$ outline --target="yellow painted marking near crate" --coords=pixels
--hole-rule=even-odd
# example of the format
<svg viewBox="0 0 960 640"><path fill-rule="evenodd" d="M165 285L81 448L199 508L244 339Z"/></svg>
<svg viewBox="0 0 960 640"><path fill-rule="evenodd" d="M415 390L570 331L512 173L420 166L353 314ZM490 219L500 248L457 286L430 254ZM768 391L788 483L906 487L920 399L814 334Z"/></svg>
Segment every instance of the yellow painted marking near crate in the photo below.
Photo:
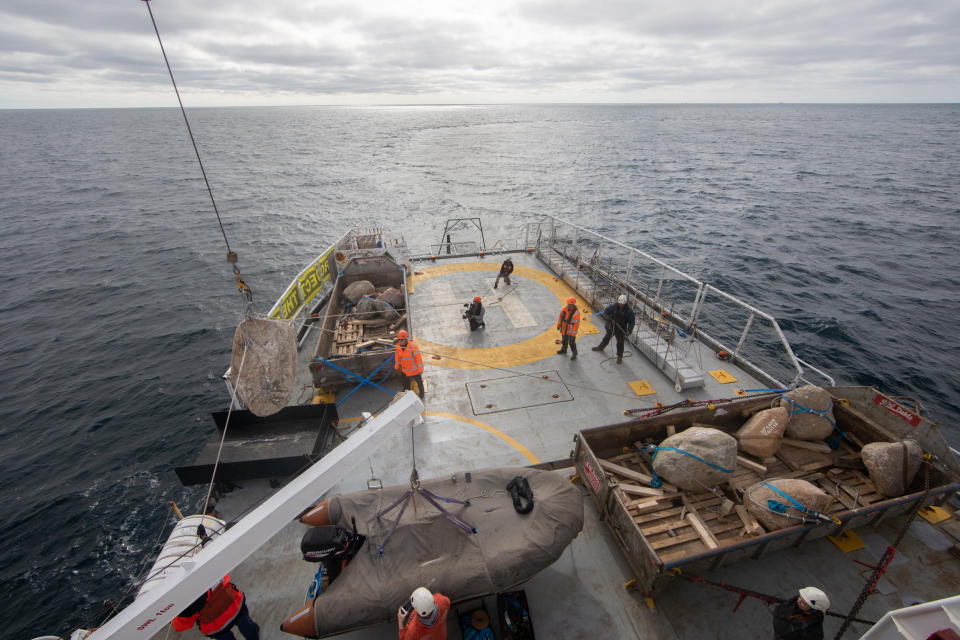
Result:
<svg viewBox="0 0 960 640"><path fill-rule="evenodd" d="M826 537L844 553L864 548L865 544L857 533L851 530L846 530L837 536L828 536Z"/></svg>
<svg viewBox="0 0 960 640"><path fill-rule="evenodd" d="M312 404L320 404L322 403L331 404L335 402L335 395L332 391L328 391L321 388L318 388L314 397L313 396Z"/></svg>
<svg viewBox="0 0 960 640"><path fill-rule="evenodd" d="M933 505L925 508L921 508L918 513L919 515L932 524L936 524L950 518L951 516L950 512L940 507Z"/></svg>
<svg viewBox="0 0 960 640"><path fill-rule="evenodd" d="M583 299L561 280L545 272L517 264L512 275L523 277L541 284L557 296L559 303L555 310L556 316L552 315L549 327L542 333L529 339L510 345L482 348L454 347L432 342L420 336L413 337L424 355L439 356L439 359L430 358L424 363L447 368L466 369L500 368L533 363L555 354L561 335L556 329L556 318L568 297L575 297L581 313L581 320L578 336L595 334L600 332L586 317L592 312ZM464 262L427 267L416 273L411 279L419 283L432 278L454 273L499 271L500 264L488 262Z"/></svg>
<svg viewBox="0 0 960 640"><path fill-rule="evenodd" d="M636 395L641 396L655 394L656 392L646 380L630 381L627 385L633 390Z"/></svg>
<svg viewBox="0 0 960 640"><path fill-rule="evenodd" d="M726 371L722 369L717 370L709 371L709 374L716 379L719 383L730 383L738 381L737 379Z"/></svg>
<svg viewBox="0 0 960 640"><path fill-rule="evenodd" d="M503 440L518 451L533 464L539 464L541 461L524 446L510 436L489 425L474 419L451 413L444 412L424 411L422 415L426 416L446 418L463 422L480 428Z"/></svg>

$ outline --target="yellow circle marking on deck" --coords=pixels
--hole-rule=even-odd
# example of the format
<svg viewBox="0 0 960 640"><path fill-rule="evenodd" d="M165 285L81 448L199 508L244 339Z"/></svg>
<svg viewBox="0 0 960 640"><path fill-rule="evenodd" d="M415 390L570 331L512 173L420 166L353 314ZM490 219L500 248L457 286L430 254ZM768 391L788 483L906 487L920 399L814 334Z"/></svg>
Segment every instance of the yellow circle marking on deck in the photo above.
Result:
<svg viewBox="0 0 960 640"><path fill-rule="evenodd" d="M477 420L451 413L444 412L424 411L422 415L434 417L446 418L463 422L483 429L501 439L509 444L517 450L533 464L539 464L540 460L525 447L513 438L493 427Z"/></svg>
<svg viewBox="0 0 960 640"><path fill-rule="evenodd" d="M441 360L425 359L425 364L449 368L468 369L496 368L533 363L554 354L558 348L557 343L561 337L554 320L547 330L536 336L514 344L495 347L479 348L455 347L432 342L418 335L414 338L423 353L441 356ZM516 265L513 274L538 282L556 295L561 304L556 310L558 316L562 306L571 295L577 299L577 306L581 311L581 321L577 337L600 332L585 316L590 313L590 306L564 282L558 278L542 271L528 267ZM417 283L448 274L473 271L499 272L500 264L485 262L466 262L432 266L419 272L413 277Z"/></svg>

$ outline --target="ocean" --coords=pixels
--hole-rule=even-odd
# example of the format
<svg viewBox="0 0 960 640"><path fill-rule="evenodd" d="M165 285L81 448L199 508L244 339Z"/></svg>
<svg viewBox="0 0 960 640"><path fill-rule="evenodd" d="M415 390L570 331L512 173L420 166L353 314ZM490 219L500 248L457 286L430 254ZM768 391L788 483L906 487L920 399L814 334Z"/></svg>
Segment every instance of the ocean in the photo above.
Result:
<svg viewBox="0 0 960 640"><path fill-rule="evenodd" d="M260 309L265 311L305 264L352 225L399 229L414 244L436 243L446 218L480 216L487 230L554 214L649 252L777 317L798 356L830 373L839 383L866 384L919 400L954 446L960 446L959 320L960 309L960 105L783 105L608 105L214 108L187 110L228 238ZM243 305L225 258L226 248L179 111L172 109L0 111L0 217L0 328L0 540L0 626L5 637L17 640L99 624L110 606L129 596L173 521L170 500L186 512L201 507L205 489L180 487L172 468L191 460L214 429L208 414L229 405L222 377Z"/></svg>

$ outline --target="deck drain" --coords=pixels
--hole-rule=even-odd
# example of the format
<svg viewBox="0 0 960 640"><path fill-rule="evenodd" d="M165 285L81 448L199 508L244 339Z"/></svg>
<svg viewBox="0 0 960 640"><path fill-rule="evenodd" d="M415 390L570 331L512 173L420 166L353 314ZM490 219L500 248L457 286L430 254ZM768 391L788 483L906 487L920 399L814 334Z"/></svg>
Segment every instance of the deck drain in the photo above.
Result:
<svg viewBox="0 0 960 640"><path fill-rule="evenodd" d="M553 394L552 397L553 398L555 399L560 398L560 395L558 394Z"/></svg>
<svg viewBox="0 0 960 640"><path fill-rule="evenodd" d="M495 405L491 403L485 405L485 408L490 409L490 408L494 408Z"/></svg>
<svg viewBox="0 0 960 640"><path fill-rule="evenodd" d="M431 357L433 358L431 359L436 360L441 360L442 358L441 356L435 355Z"/></svg>
<svg viewBox="0 0 960 640"><path fill-rule="evenodd" d="M482 384L478 386L480 386L480 388L486 388L487 386L486 384Z"/></svg>

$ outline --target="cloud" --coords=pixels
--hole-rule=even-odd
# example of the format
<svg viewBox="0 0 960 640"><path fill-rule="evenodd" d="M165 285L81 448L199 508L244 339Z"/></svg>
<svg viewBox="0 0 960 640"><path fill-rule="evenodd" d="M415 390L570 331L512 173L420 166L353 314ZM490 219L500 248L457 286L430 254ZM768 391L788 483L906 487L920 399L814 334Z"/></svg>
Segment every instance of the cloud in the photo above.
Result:
<svg viewBox="0 0 960 640"><path fill-rule="evenodd" d="M450 0L372 0L362 3L316 0L257 2L251 0L152 0L151 6L179 85L191 104L269 104L359 102L662 101L955 101L960 99L960 4L923 0L913 3L873 0L824 1L746 0L639 3L634 0L495 0L461 5ZM0 11L0 106L128 106L134 99L169 106L172 95L146 5L141 1L89 0L85 2L7 0Z"/></svg>

